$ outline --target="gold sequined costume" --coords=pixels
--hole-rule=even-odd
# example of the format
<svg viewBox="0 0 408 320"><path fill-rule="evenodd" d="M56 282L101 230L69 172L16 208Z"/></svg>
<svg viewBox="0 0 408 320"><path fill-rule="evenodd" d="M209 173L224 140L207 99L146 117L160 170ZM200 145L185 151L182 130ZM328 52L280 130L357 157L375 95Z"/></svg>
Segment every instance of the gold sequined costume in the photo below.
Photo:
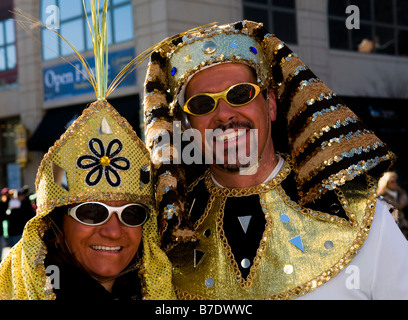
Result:
<svg viewBox="0 0 408 320"><path fill-rule="evenodd" d="M375 209L374 182L397 158L379 138L364 125L336 94L321 81L286 44L265 29L262 24L245 20L230 24L207 26L164 42L152 56L147 70L144 101L146 133L146 145L151 151L157 199L159 205L164 243L174 265L174 279L179 298L242 299L288 299L301 296L331 279L354 258L367 236ZM220 63L243 63L253 68L257 76L257 83L262 89L269 88L273 90L277 104L277 118L272 127L274 149L286 155L286 166L277 178L263 185L251 188L235 189L213 187L204 165L182 165L180 151L175 140L164 146L159 138L163 130L171 133L188 129L173 124L177 120L182 126L186 117L182 112L185 85L193 75L204 69ZM249 223L249 219L256 219L254 230ZM247 237L238 241L243 229ZM163 159L162 154L170 154L170 159Z"/></svg>
<svg viewBox="0 0 408 320"><path fill-rule="evenodd" d="M344 269L360 250L368 234L375 210L375 184L373 180L354 182L340 188L337 192L341 205L333 212L344 210L344 216L334 215L330 209L324 212L303 207L291 199L288 186L291 170L287 161L279 174L269 182L255 187L245 188L222 188L215 186L208 172L191 187L191 202L195 202L191 213L198 239L196 242L177 246L168 252L174 268L174 282L178 297L184 299L291 299L305 294L327 282ZM255 224L264 217L263 228L252 246L248 245L257 235ZM242 225L235 225L240 220Z"/></svg>

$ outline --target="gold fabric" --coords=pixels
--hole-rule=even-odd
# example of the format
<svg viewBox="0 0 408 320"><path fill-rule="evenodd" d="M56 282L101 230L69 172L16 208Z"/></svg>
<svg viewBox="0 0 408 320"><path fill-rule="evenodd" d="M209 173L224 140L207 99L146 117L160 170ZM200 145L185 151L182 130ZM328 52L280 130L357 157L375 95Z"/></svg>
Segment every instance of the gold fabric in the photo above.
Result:
<svg viewBox="0 0 408 320"><path fill-rule="evenodd" d="M104 200L124 200L143 203L150 207L150 217L144 225L142 235L143 251L141 273L143 299L174 299L175 297L171 281L171 266L169 260L160 248L157 226L157 212L154 205L153 187L151 179L142 178L143 172L149 173L150 162L148 151L126 120L106 101L97 101L84 110L83 114L73 123L42 159L36 180L37 203L38 207L37 215L26 224L22 238L12 249L0 266L0 299L56 299L44 266L44 260L47 249L42 239L45 231L50 227L48 220L44 218L57 207L80 202ZM99 169L94 175L90 173L93 168ZM96 160L89 160L89 154ZM111 164L110 171L105 168ZM90 143L97 140L99 144ZM87 159L80 161L84 155ZM124 165L127 160L130 166ZM102 174L98 178L99 170Z"/></svg>
<svg viewBox="0 0 408 320"><path fill-rule="evenodd" d="M195 224L196 232L200 238L197 244L178 244L169 254L174 270L174 282L179 299L292 299L308 293L334 277L350 263L362 246L368 234L375 210L375 198L374 180L368 177L367 185L361 185L354 181L341 188L337 194L348 216L348 220L329 214L312 210L301 206L290 199L282 188L281 183L292 170L286 163L280 173L268 183L248 188L219 188L214 186L208 171L204 178L210 197L203 215ZM224 205L228 197L241 197L259 193L261 207L265 215L266 223L264 233L247 278L242 277L223 230ZM304 252L288 240L301 236ZM200 261L194 266L194 249L204 253ZM288 220L281 219L283 214Z"/></svg>

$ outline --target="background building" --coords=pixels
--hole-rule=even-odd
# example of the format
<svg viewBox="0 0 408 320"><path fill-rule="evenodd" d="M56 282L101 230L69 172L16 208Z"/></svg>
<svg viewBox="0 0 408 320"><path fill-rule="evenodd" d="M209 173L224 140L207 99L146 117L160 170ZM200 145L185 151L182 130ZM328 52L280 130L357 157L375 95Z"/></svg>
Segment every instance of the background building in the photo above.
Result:
<svg viewBox="0 0 408 320"><path fill-rule="evenodd" d="M408 173L403 164L408 159L404 143L408 137L406 124L408 101L408 1L403 0L161 0L110 0L109 15L110 70L113 75L125 64L142 51L166 37L188 29L214 21L225 23L246 19L264 22L265 26L289 45L324 82L347 102L350 107L396 152L400 159L395 168L401 176L403 185L407 183ZM18 187L27 183L33 192L36 172L44 153L65 130L68 125L79 116L86 105L95 100L95 95L81 73L81 68L76 69L58 56L72 59L72 49L65 45L54 34L31 29L32 37L12 20L13 16L9 11L17 8L53 27L87 57L92 57L91 44L81 0L1 0L0 7L0 187ZM141 103L146 62L123 82L110 97L109 101L134 127L142 136L143 122ZM75 60L69 60L76 66Z"/></svg>

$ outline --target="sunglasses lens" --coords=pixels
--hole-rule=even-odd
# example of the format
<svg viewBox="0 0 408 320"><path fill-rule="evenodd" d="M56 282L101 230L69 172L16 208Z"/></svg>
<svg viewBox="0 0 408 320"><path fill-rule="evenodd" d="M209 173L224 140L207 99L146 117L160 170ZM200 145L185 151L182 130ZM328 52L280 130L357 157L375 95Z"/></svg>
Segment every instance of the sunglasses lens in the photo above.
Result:
<svg viewBox="0 0 408 320"><path fill-rule="evenodd" d="M215 102L214 99L206 95L199 95L197 96L192 98L188 103L188 107L189 111L193 113L193 114L202 115L210 112L214 107Z"/></svg>
<svg viewBox="0 0 408 320"><path fill-rule="evenodd" d="M86 224L98 224L106 220L109 214L108 209L103 206L99 204L95 203L85 203L77 208L76 213L76 217L81 221Z"/></svg>
<svg viewBox="0 0 408 320"><path fill-rule="evenodd" d="M146 221L148 214L148 210L146 207L139 205L130 205L124 209L121 216L123 221L127 224L131 226L136 226L141 225Z"/></svg>
<svg viewBox="0 0 408 320"><path fill-rule="evenodd" d="M228 102L233 105L243 105L250 102L254 97L255 97L256 93L255 87L249 84L241 84L234 87L230 90L228 92L226 97Z"/></svg>

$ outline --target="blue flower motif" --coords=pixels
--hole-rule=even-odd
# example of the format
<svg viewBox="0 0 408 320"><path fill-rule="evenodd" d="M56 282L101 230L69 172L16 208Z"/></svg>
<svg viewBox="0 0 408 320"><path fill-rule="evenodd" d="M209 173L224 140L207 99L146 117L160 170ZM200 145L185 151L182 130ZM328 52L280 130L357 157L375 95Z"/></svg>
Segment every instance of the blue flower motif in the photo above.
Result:
<svg viewBox="0 0 408 320"><path fill-rule="evenodd" d="M121 183L121 179L117 170L128 170L130 167L130 162L127 158L116 156L123 150L123 143L118 139L114 139L108 143L105 153L105 148L102 141L97 138L93 138L88 142L88 146L93 155L86 155L80 156L77 160L77 167L84 170L91 169L85 177L85 183L90 186L96 186L101 180L104 174L108 183L113 187L118 187Z"/></svg>

